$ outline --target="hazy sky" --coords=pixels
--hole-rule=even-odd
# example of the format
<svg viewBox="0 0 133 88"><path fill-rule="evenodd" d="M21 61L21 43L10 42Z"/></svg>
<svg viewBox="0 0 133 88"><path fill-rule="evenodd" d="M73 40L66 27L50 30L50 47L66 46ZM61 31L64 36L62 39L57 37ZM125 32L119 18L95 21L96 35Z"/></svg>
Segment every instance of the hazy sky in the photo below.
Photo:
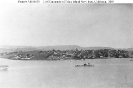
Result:
<svg viewBox="0 0 133 88"><path fill-rule="evenodd" d="M133 4L3 4L1 5L0 6L0 45L16 45L41 46L62 45L69 45L92 46L101 46L118 48L122 48L133 47Z"/></svg>

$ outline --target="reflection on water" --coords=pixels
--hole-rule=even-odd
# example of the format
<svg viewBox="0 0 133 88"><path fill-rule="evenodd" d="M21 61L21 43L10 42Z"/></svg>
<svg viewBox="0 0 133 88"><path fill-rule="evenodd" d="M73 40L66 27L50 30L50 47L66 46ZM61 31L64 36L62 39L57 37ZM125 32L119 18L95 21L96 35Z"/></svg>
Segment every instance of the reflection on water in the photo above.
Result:
<svg viewBox="0 0 133 88"><path fill-rule="evenodd" d="M132 66L133 68L133 62L129 62L131 61L128 59L120 59L100 60L94 60L76 61L72 60L60 61L24 61L14 60L0 59L0 66L1 64L5 65L9 65L9 67L8 71L0 71L0 84L1 88L133 88L133 71ZM88 63L88 62L95 65L94 67L75 67L75 65L80 64Z"/></svg>

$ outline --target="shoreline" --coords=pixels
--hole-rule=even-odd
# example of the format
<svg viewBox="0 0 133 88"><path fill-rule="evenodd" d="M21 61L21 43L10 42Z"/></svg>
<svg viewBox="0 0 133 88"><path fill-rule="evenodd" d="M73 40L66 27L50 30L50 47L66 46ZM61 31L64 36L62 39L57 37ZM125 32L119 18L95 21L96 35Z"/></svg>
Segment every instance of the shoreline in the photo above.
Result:
<svg viewBox="0 0 133 88"><path fill-rule="evenodd" d="M28 59L30 60L26 59L19 59L21 60L17 59L11 59L3 57L0 57L0 59L12 60L21 61L80 61L93 60L105 60L118 59L131 59L130 62L133 58L102 58L88 59L52 59L54 60L50 59Z"/></svg>

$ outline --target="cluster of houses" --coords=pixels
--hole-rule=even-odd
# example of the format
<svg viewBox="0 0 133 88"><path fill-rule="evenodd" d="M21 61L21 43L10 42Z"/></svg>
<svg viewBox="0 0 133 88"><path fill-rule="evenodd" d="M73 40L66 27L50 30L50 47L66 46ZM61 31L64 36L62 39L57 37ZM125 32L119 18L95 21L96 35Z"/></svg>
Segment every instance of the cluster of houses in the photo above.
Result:
<svg viewBox="0 0 133 88"><path fill-rule="evenodd" d="M66 51L56 50L46 51L42 52L44 51L40 52L47 55L47 59L51 59L49 60L56 59L54 60L59 59L91 59L106 58L129 58L130 56L129 52L124 50L115 50L107 49L93 50L81 50L75 49L77 50L64 50Z"/></svg>
<svg viewBox="0 0 133 88"><path fill-rule="evenodd" d="M31 54L17 54L19 55L15 55L9 59L18 60L29 60L35 56Z"/></svg>

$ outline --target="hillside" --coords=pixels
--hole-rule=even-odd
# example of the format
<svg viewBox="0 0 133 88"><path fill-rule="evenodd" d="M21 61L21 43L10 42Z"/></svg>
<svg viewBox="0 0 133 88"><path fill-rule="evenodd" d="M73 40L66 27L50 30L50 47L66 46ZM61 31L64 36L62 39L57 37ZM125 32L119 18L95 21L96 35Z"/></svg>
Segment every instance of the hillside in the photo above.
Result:
<svg viewBox="0 0 133 88"><path fill-rule="evenodd" d="M58 45L56 46L37 46L39 47L31 46L0 46L0 52L9 52L22 51L34 51L38 50L36 51L40 50L44 51L49 50L54 50L52 49L59 50L74 50L72 49L76 50L74 49L82 50L80 49L85 50L91 50L104 49L112 49L114 48L106 47L81 47L77 45Z"/></svg>
<svg viewBox="0 0 133 88"><path fill-rule="evenodd" d="M11 46L5 45L7 46L0 46L0 52L10 52L23 51L30 51L39 50L35 47L29 46Z"/></svg>

